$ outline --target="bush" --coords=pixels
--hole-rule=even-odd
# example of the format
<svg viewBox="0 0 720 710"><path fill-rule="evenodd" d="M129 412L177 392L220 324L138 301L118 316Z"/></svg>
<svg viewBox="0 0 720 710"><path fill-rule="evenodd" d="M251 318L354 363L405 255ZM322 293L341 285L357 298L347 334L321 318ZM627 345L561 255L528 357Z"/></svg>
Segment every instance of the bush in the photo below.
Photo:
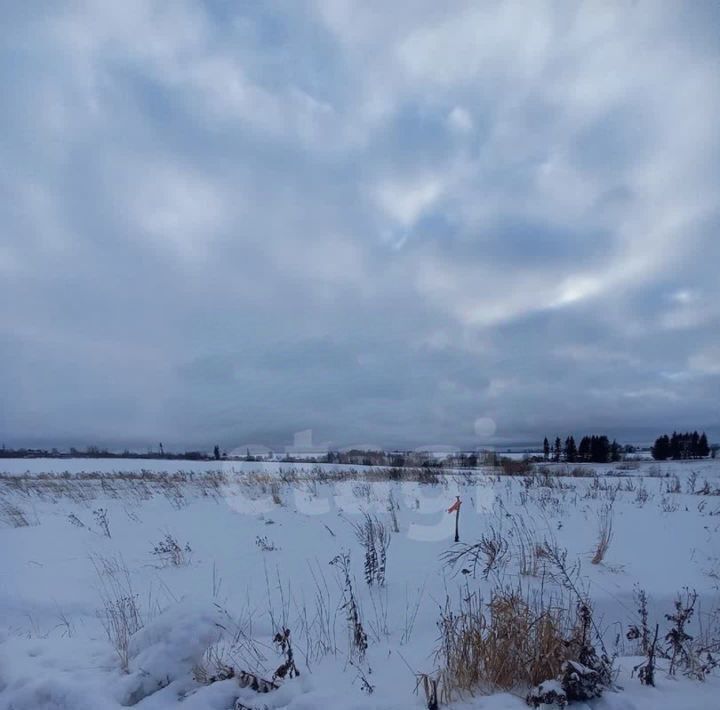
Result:
<svg viewBox="0 0 720 710"><path fill-rule="evenodd" d="M589 641L589 635L592 624L592 611L586 603L580 602L578 609L578 623L568 644L568 652L578 660L569 659L563 662L560 676L556 678L542 683L531 691L526 698L527 703L536 708L543 704L554 704L562 708L569 702L590 700L601 696L604 690L612 684L612 668L610 660L603 654L598 655L594 647ZM548 698L547 686L551 686L551 693L556 697ZM559 684L560 691L556 690Z"/></svg>
<svg viewBox="0 0 720 710"><path fill-rule="evenodd" d="M259 549L264 552L270 552L275 551L279 549L267 536L256 536L256 544Z"/></svg>
<svg viewBox="0 0 720 710"><path fill-rule="evenodd" d="M533 469L533 464L528 460L517 460L505 457L499 459L499 465L502 470L502 474L513 476L529 474Z"/></svg>
<svg viewBox="0 0 720 710"><path fill-rule="evenodd" d="M696 610L698 596L696 591L685 588L682 594L678 594L674 602L674 612L663 615L670 625L663 638L664 645L658 644L659 624L655 625L654 640L650 642L650 630L648 624L647 597L641 589L636 597L639 601L640 626L631 624L626 635L629 640L640 640L640 647L646 659L634 669L643 684L654 685L655 663L656 656L668 660L668 675L675 675L678 671L688 677L698 680L704 680L708 674L720 666L720 610L715 610L703 620L698 619L695 634L689 633Z"/></svg>
<svg viewBox="0 0 720 710"><path fill-rule="evenodd" d="M474 578L480 566L483 579L487 580L491 572L503 569L509 555L509 545L505 536L491 525L487 534L482 534L479 542L472 544L458 543L452 548L440 556L443 562L453 568L462 564L467 566L462 571L467 574L471 572Z"/></svg>

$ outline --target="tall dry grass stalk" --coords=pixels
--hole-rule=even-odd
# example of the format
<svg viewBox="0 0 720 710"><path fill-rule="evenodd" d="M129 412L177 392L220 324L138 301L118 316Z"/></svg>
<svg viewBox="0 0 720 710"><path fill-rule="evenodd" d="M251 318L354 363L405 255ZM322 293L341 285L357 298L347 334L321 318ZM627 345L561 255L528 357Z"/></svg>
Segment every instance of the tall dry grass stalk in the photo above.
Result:
<svg viewBox="0 0 720 710"><path fill-rule="evenodd" d="M604 560L610 545L613 535L613 511L612 504L605 504L598 513L598 539L595 551L591 561L592 564L599 564Z"/></svg>
<svg viewBox="0 0 720 710"><path fill-rule="evenodd" d="M363 626L360 615L360 610L355 596L350 573L350 557L348 552L343 552L335 557L330 563L341 570L343 582L343 606L348 624L349 640L349 650L351 656L356 656L359 661L363 661L368 647L368 638Z"/></svg>
<svg viewBox="0 0 720 710"><path fill-rule="evenodd" d="M130 642L131 636L143 627L144 621L137 595L134 591L129 570L122 557L104 557L99 555L90 557L99 581L99 592L103 607L98 612L98 617L118 657L121 668L126 674L129 670Z"/></svg>
<svg viewBox="0 0 720 710"><path fill-rule="evenodd" d="M375 516L365 513L362 522L352 524L357 540L363 548L365 559L364 569L366 581L369 587L376 583L380 586L384 586L387 566L387 552L391 539L390 533L386 526Z"/></svg>

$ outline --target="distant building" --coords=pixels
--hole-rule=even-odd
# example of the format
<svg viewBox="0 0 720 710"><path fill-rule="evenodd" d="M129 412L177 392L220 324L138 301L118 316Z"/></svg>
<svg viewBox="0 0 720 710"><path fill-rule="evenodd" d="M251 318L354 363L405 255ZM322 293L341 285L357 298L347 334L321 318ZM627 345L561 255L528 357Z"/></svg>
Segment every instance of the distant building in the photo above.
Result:
<svg viewBox="0 0 720 710"><path fill-rule="evenodd" d="M312 429L307 429L295 433L293 444L284 448L286 456L293 458L304 458L319 459L326 456L329 450L329 444L313 444Z"/></svg>
<svg viewBox="0 0 720 710"><path fill-rule="evenodd" d="M304 448L309 449L313 447L312 440L312 429L308 429L301 431L294 433L294 441L293 448L298 449L302 449Z"/></svg>

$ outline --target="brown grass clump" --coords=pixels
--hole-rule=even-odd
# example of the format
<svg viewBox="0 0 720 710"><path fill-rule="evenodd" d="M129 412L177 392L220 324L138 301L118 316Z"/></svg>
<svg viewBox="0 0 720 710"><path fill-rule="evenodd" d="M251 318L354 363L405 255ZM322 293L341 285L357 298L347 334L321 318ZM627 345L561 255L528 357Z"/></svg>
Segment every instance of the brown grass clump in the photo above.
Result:
<svg viewBox="0 0 720 710"><path fill-rule="evenodd" d="M440 676L443 700L449 703L454 695L477 690L487 692L532 686L559 676L566 661L576 660L582 643L578 613L570 599L555 599L537 594L525 594L520 590L495 589L488 604L484 604L478 593L469 593L462 599L460 612L452 612L448 601L438 624L440 631L440 645L436 653L441 669Z"/></svg>

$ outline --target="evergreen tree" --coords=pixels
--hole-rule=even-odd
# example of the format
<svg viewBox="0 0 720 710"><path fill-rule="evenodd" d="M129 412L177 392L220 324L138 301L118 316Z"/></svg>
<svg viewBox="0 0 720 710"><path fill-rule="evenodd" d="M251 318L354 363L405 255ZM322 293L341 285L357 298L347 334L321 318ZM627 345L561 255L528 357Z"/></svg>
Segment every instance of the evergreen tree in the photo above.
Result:
<svg viewBox="0 0 720 710"><path fill-rule="evenodd" d="M671 455L671 447L668 435L662 435L656 439L651 451L652 455L655 460L667 460Z"/></svg>
<svg viewBox="0 0 720 710"><path fill-rule="evenodd" d="M215 460L219 460L220 458L220 450L218 445L215 445L214 450L214 456Z"/></svg>
<svg viewBox="0 0 720 710"><path fill-rule="evenodd" d="M561 458L562 448L561 440L559 436L555 439L554 454L554 461L559 462Z"/></svg>
<svg viewBox="0 0 720 710"><path fill-rule="evenodd" d="M604 463L609 461L611 456L611 445L608 437L604 435L599 437L598 444L598 463Z"/></svg>
<svg viewBox="0 0 720 710"><path fill-rule="evenodd" d="M708 444L708 440L704 431L699 439L697 456L702 457L707 457L710 453L710 448Z"/></svg>
<svg viewBox="0 0 720 710"><path fill-rule="evenodd" d="M566 440L565 445L565 458L567 462L574 463L577 459L578 453L574 438L571 434Z"/></svg>
<svg viewBox="0 0 720 710"><path fill-rule="evenodd" d="M590 461L597 463L605 463L609 461L610 455L610 445L608 437L604 435L599 436L593 435L590 439Z"/></svg>
<svg viewBox="0 0 720 710"><path fill-rule="evenodd" d="M580 461L590 461L590 439L588 436L584 436L581 440L578 452L578 457Z"/></svg>
<svg viewBox="0 0 720 710"><path fill-rule="evenodd" d="M543 451L545 461L549 460L550 452L550 447L549 442L547 437L544 438L543 447Z"/></svg>
<svg viewBox="0 0 720 710"><path fill-rule="evenodd" d="M611 445L610 450L610 457L612 462L617 462L621 460L621 448L615 439L614 439Z"/></svg>
<svg viewBox="0 0 720 710"><path fill-rule="evenodd" d="M682 449L680 437L675 430L670 438L670 456L673 460L677 460L681 459L682 455Z"/></svg>
<svg viewBox="0 0 720 710"><path fill-rule="evenodd" d="M690 438L690 446L689 457L693 458L697 458L699 455L699 441L700 437L698 432L694 431Z"/></svg>
<svg viewBox="0 0 720 710"><path fill-rule="evenodd" d="M695 458L702 458L708 456L711 452L705 432L700 435L697 431L681 433L674 431L671 436L662 435L656 439L650 450L655 460L665 460L669 458L676 460Z"/></svg>

